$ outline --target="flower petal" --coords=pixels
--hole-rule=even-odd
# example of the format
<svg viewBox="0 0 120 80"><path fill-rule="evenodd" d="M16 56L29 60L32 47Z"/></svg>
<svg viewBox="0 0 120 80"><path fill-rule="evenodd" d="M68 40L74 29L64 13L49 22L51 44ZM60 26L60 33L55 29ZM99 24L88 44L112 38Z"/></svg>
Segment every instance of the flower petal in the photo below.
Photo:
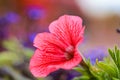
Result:
<svg viewBox="0 0 120 80"><path fill-rule="evenodd" d="M62 40L61 41L68 45L70 44L71 45L76 46L77 43L82 41L83 37L84 29L82 26L82 19L80 17L76 16L73 16L65 15L61 17L57 20L51 23L49 27L50 32L57 36L60 36L58 37Z"/></svg>
<svg viewBox="0 0 120 80"><path fill-rule="evenodd" d="M68 45L63 44L57 37L50 33L40 33L35 37L34 42L34 46L40 49L40 50L44 50L47 48L45 47L50 47L50 49L54 49L50 51L55 51L55 49L59 49L58 48L64 51L67 46ZM49 46L50 45L52 46Z"/></svg>
<svg viewBox="0 0 120 80"><path fill-rule="evenodd" d="M65 55L57 55L46 53L42 51L41 51L38 49L37 49L34 54L32 58L31 57L30 66L30 70L32 74L36 77L45 77L52 72L53 72L61 68L66 69L71 69L77 65L79 64L82 59L78 52L75 53L73 58L70 60L66 60L64 56Z"/></svg>
<svg viewBox="0 0 120 80"><path fill-rule="evenodd" d="M62 63L62 61L65 61L65 58L61 55L57 55L46 53L43 51L39 51L41 50L37 49L34 54L30 61L30 70L34 76L39 77L44 77L48 75L50 73L60 68L58 67L55 66Z"/></svg>

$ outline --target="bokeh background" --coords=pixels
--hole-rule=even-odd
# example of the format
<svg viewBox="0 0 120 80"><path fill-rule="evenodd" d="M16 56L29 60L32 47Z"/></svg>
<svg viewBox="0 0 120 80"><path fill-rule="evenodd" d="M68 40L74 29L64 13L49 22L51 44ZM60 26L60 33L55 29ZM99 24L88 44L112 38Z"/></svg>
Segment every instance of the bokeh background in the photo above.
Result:
<svg viewBox="0 0 120 80"><path fill-rule="evenodd" d="M83 53L86 58L88 58L88 55L93 61L96 57L100 60L102 60L101 58L107 54L107 50L108 48L112 48L116 45L120 47L120 1L118 0L70 0L19 0L0 0L0 80L72 80L73 77L81 75L73 70L66 71L61 69L57 71L52 73L47 77L46 78L42 78L36 79L38 78L33 77L29 70L29 61L34 52L35 48L33 46L33 41L36 34L42 32L48 32L48 27L51 22L55 20L59 17L65 14L80 16L83 20L83 25L86 26L84 37L84 40L82 44L80 44L79 50ZM94 65L94 60L93 63Z"/></svg>

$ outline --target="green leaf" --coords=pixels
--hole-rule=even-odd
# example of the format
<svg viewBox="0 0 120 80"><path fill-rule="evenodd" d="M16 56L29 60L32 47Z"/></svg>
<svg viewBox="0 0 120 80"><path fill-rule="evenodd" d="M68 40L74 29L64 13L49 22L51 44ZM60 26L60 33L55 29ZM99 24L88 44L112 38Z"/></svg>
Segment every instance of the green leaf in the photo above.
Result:
<svg viewBox="0 0 120 80"><path fill-rule="evenodd" d="M114 50L108 49L110 55L114 62L118 68L119 70L120 66L120 51L115 45L115 49Z"/></svg>
<svg viewBox="0 0 120 80"><path fill-rule="evenodd" d="M114 52L110 49L108 49L108 51L114 62L115 62L115 57L116 59Z"/></svg>
<svg viewBox="0 0 120 80"><path fill-rule="evenodd" d="M111 57L114 62L114 66L117 68L115 68L117 71L118 78L120 78L120 51L117 47L116 45L114 49L115 50L108 49L110 50L108 50Z"/></svg>
<svg viewBox="0 0 120 80"><path fill-rule="evenodd" d="M109 75L110 76L117 77L117 71L115 67L113 65L102 62L97 62L97 66L100 68L104 71L108 73Z"/></svg>
<svg viewBox="0 0 120 80"><path fill-rule="evenodd" d="M16 38L12 38L8 40L5 40L3 43L3 45L7 50L17 52L15 51L19 52L19 51L22 47L22 46Z"/></svg>
<svg viewBox="0 0 120 80"><path fill-rule="evenodd" d="M72 80L90 80L90 77L88 76L82 75L84 76L77 77Z"/></svg>
<svg viewBox="0 0 120 80"><path fill-rule="evenodd" d="M120 80L120 79L116 78L113 77L112 80Z"/></svg>
<svg viewBox="0 0 120 80"><path fill-rule="evenodd" d="M6 65L10 65L11 64L12 66L13 63L20 62L23 60L21 59L20 58L17 54L6 51L5 52L1 52L0 55L0 66Z"/></svg>
<svg viewBox="0 0 120 80"><path fill-rule="evenodd" d="M93 75L95 75L93 76L100 80L104 77L101 76L103 75L103 71L102 71L98 68L94 66L91 66L90 71L92 74Z"/></svg>

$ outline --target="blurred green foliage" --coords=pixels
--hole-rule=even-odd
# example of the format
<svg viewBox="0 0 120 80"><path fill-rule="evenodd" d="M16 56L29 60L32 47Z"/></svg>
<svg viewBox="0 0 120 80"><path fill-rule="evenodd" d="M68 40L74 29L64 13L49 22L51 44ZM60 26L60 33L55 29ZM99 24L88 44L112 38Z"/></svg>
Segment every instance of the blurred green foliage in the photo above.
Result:
<svg viewBox="0 0 120 80"><path fill-rule="evenodd" d="M3 41L3 46L6 50L2 52L0 52L0 80L44 80L41 78L42 79L37 79L33 77L31 73L29 71L29 62L31 57L33 53L33 50L29 48L24 47L17 39L13 38L8 40Z"/></svg>

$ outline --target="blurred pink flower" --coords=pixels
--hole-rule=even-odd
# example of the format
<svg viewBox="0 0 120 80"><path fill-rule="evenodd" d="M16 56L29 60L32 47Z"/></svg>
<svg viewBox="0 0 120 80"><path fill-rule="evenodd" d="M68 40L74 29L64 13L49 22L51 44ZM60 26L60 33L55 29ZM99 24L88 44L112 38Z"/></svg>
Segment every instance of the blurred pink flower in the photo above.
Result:
<svg viewBox="0 0 120 80"><path fill-rule="evenodd" d="M50 33L39 33L36 37L34 41L34 46L38 49L35 52L35 53L31 59L30 64L30 70L34 76L39 77L44 77L48 75L48 74L61 68L64 69L70 69L74 67L79 64L82 60L82 59L78 51L77 50L78 45L83 39L84 27L82 27L82 19L77 16L65 15L64 15L57 20L51 23L49 27Z"/></svg>

